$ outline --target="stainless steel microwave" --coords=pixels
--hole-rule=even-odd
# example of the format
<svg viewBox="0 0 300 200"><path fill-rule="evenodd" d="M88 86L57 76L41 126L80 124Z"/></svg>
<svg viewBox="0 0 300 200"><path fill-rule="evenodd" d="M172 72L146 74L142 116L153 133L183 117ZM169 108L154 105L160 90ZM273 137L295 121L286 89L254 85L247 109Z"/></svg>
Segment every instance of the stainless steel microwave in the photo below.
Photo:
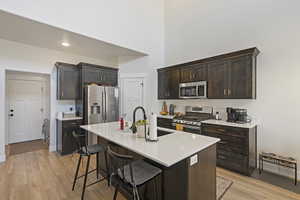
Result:
<svg viewBox="0 0 300 200"><path fill-rule="evenodd" d="M183 83L179 84L179 98L187 99L188 98L207 98L207 82L205 81L198 81L200 82Z"/></svg>

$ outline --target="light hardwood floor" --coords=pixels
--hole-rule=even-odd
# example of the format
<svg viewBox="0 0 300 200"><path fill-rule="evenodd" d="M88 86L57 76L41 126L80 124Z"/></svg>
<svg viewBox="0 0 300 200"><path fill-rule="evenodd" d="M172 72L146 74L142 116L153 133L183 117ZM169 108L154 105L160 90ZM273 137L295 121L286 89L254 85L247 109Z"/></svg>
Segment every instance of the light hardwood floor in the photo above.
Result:
<svg viewBox="0 0 300 200"><path fill-rule="evenodd" d="M81 182L77 185L75 193L71 191L72 182L74 173L75 164L77 160L77 156L59 156L55 153L50 153L46 150L40 150L11 156L10 155L5 163L0 164L0 199L7 200L79 200L81 189L79 186ZM234 183L222 199L225 200L285 200L296 199L300 200L300 195L279 188L248 177L245 177L222 169L218 169L218 175L234 181ZM113 188L109 188L105 182L87 188L85 199L88 200L108 200L112 199ZM123 200L122 196L119 196L118 200ZM94 162L90 165L94 166ZM81 168L81 172L83 172L83 168Z"/></svg>

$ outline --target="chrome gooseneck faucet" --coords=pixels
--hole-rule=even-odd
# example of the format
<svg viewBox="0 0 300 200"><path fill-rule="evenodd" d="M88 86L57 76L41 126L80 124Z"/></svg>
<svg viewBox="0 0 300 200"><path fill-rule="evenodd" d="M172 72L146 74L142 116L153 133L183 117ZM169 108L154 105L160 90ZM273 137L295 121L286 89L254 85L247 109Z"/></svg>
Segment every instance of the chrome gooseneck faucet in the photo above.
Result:
<svg viewBox="0 0 300 200"><path fill-rule="evenodd" d="M145 109L141 106L139 106L135 108L133 112L133 123L131 129L133 133L136 133L137 132L137 128L135 124L136 120L135 117L136 119L136 111L140 109L141 109L143 113L144 120L147 120ZM146 122L145 124L145 137L146 135Z"/></svg>

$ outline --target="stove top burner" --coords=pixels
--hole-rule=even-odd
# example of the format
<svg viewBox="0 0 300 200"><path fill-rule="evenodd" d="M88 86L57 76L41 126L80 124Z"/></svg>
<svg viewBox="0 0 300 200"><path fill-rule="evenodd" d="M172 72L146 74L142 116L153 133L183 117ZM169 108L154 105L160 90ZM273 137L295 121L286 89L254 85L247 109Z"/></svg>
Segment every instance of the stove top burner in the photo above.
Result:
<svg viewBox="0 0 300 200"><path fill-rule="evenodd" d="M198 127L198 129L201 125L201 121L202 121L213 118L212 117L213 109L210 107L193 107L187 106L186 109L186 114L182 116L178 117L175 117L173 120L173 124L178 123L191 126Z"/></svg>
<svg viewBox="0 0 300 200"><path fill-rule="evenodd" d="M173 122L177 123L190 125L197 126L201 126L201 121L203 121L209 119L209 117L202 117L188 116L184 116L180 118L177 118L173 119Z"/></svg>

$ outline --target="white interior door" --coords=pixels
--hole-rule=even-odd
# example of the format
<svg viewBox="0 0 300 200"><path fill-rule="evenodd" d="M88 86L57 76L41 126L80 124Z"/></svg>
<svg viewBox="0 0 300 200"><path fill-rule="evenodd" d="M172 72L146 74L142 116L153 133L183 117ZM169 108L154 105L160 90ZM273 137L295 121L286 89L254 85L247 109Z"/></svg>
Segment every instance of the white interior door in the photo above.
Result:
<svg viewBox="0 0 300 200"><path fill-rule="evenodd" d="M8 109L8 121L9 125L8 132L8 143L14 143L40 139L43 137L41 132L43 120L43 108L42 91L43 86L42 82L38 81L22 80L8 80L8 85L7 89L8 101L9 108Z"/></svg>
<svg viewBox="0 0 300 200"><path fill-rule="evenodd" d="M132 121L133 115L133 110L138 106L144 106L144 78L124 78L122 82L122 109L122 113L120 114L126 114L126 119ZM136 119L142 119L142 113L139 111L137 114Z"/></svg>

